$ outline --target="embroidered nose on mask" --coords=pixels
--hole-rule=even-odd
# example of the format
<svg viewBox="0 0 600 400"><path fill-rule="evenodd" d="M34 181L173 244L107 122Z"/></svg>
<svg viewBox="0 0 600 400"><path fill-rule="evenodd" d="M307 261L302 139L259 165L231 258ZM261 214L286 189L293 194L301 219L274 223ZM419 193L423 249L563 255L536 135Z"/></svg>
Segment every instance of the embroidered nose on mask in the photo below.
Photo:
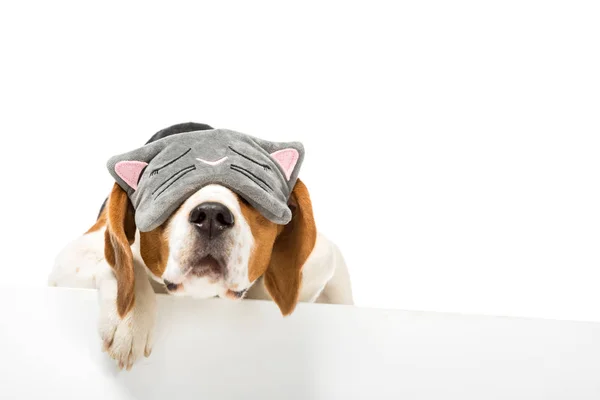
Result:
<svg viewBox="0 0 600 400"><path fill-rule="evenodd" d="M205 164L213 166L218 165L227 160L229 158L226 156L218 160L214 161L203 160L203 159L197 158L195 159Z"/></svg>

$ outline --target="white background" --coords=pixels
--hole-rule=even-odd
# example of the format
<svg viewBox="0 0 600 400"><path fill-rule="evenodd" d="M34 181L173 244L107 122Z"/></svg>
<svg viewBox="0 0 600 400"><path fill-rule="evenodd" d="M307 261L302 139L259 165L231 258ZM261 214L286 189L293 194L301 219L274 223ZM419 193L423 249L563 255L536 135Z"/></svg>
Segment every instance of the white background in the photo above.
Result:
<svg viewBox="0 0 600 400"><path fill-rule="evenodd" d="M592 320L600 321L600 139L600 12L594 2L359 2L238 2L165 2L161 7L144 2L20 2L0 3L0 93L2 249L1 286L44 286L57 250L92 225L99 207L112 184L104 163L112 155L140 146L156 131L174 123L196 121L276 140L301 140L308 153L301 174L312 194L318 227L341 246L351 271L357 306Z"/></svg>

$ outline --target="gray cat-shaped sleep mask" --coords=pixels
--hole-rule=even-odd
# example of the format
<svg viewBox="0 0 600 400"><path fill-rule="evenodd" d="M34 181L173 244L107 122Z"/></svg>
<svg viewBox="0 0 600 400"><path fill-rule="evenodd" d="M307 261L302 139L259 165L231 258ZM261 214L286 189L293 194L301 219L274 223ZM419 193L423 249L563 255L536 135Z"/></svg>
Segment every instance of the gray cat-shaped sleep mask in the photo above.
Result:
<svg viewBox="0 0 600 400"><path fill-rule="evenodd" d="M165 137L130 152L112 157L107 164L108 170L121 188L126 191L135 210L135 222L141 232L151 231L161 225L184 201L201 188L209 184L219 184L228 188L247 201L269 220L278 224L287 224L292 218L287 202L296 182L304 156L304 146L298 142L271 142L230 130L222 129L211 129L187 132Z"/></svg>

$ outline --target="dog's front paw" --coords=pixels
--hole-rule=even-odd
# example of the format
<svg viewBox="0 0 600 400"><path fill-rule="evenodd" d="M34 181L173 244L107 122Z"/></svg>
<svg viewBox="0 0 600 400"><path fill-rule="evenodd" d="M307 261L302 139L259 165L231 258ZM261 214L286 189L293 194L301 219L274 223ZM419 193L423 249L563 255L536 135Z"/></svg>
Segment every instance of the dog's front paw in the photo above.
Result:
<svg viewBox="0 0 600 400"><path fill-rule="evenodd" d="M120 318L116 312L102 313L99 328L102 341L102 350L108 353L117 363L119 368L130 370L136 360L144 356L148 357L152 349L152 338L154 326L154 318L150 315L139 316L135 310L131 310L125 317Z"/></svg>
<svg viewBox="0 0 600 400"><path fill-rule="evenodd" d="M147 357L151 354L153 339L153 333L156 316L156 306L153 292L151 297L137 296L135 306L122 318L118 314L115 301L108 300L101 304L99 326L99 331L102 342L102 350L108 353L117 363L119 368L130 370L136 360L140 359L143 355Z"/></svg>

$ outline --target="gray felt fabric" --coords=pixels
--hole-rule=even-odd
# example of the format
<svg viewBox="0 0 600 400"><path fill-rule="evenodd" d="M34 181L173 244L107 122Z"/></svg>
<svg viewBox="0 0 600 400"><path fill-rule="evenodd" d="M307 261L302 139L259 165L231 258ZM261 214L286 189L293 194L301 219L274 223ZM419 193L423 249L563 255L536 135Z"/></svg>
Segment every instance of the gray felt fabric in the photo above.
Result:
<svg viewBox="0 0 600 400"><path fill-rule="evenodd" d="M188 198L203 186L214 183L222 185L237 193L245 199L268 219L277 224L287 224L291 218L291 212L287 204L288 199L295 184L304 156L304 148L300 142L271 142L223 128L182 133L164 138L127 153L111 157L107 164L108 170L116 181L127 193L136 211L135 221L139 230L145 232L152 230L160 225ZM139 161L148 163L140 176L137 189L131 187L115 172L115 166L121 161ZM283 169L269 154L276 151L289 148L297 150L299 157L288 181ZM216 165L209 165L196 159L213 161L220 160L224 157L228 158Z"/></svg>

